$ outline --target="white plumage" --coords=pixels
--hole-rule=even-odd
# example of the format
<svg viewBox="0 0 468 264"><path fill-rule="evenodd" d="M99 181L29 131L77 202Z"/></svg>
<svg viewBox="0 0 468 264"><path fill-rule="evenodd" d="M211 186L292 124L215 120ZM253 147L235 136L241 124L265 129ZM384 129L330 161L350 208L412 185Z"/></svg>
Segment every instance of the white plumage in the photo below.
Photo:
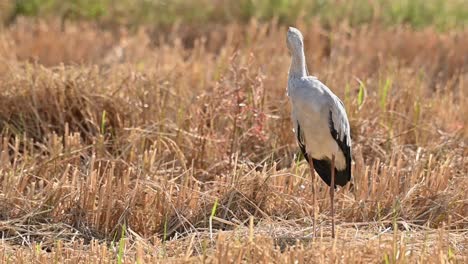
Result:
<svg viewBox="0 0 468 264"><path fill-rule="evenodd" d="M288 84L288 95L290 99L292 107L292 117L295 133L304 155L309 162L313 162L315 169L325 182L330 186L331 174L330 166L333 155L335 156L335 184L343 186L351 179L351 149L350 128L347 116L343 104L337 96L331 92L331 90L314 76L308 76L305 59L302 34L295 28L290 27L287 34L287 42L288 48L291 53L292 59L289 75Z"/></svg>
<svg viewBox="0 0 468 264"><path fill-rule="evenodd" d="M289 86L289 94L292 104L292 113L295 131L298 132L297 126L300 125L303 135L302 134L307 151L308 156L320 160L327 159L331 160L332 155L336 156L335 165L338 170L345 170L346 166L346 162L344 154L338 145L338 143L332 136L329 126L330 124L329 119L331 114L334 127L338 134L340 141L344 141L344 137L349 137L349 125L347 121L346 114L338 98L332 94L330 90L316 78L312 77L307 77L299 79L292 79Z"/></svg>
<svg viewBox="0 0 468 264"><path fill-rule="evenodd" d="M332 226L332 237L334 237L334 190L337 185L343 186L351 180L351 149L350 126L343 103L329 88L313 76L309 76L305 61L303 37L300 31L295 28L290 27L287 33L287 45L292 58L289 74L287 91L291 102L292 110L292 118L297 141L304 156L310 166L312 178L314 208L315 210L315 198L314 169L322 179L330 187Z"/></svg>

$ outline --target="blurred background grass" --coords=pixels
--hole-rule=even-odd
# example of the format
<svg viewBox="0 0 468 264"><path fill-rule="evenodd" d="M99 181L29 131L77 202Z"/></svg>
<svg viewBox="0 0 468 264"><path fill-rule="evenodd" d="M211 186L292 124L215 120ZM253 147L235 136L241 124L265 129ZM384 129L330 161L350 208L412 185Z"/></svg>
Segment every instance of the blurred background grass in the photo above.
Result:
<svg viewBox="0 0 468 264"><path fill-rule="evenodd" d="M370 23L381 23L385 25L406 24L416 28L422 28L428 26L433 26L442 31L466 26L468 21L468 4L466 0L355 0L351 1L337 0L243 0L236 1L222 0L196 0L192 1L178 0L71 0L67 1L59 0L0 0L0 17L4 23L10 23L19 16L42 17L40 18L57 17L68 20L94 20L104 24L117 25L137 26L143 24L150 24L156 26L168 26L176 22L201 24L208 23L246 22L253 18L260 20L270 20L275 17L283 24L292 24L299 18L306 22L317 19L326 26L331 26L338 23L347 22L352 26Z"/></svg>

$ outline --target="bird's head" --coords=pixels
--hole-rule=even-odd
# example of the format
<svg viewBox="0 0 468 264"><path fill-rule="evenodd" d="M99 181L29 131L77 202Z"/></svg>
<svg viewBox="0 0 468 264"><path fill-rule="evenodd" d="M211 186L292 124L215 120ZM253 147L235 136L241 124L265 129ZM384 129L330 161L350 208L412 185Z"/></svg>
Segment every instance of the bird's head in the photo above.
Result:
<svg viewBox="0 0 468 264"><path fill-rule="evenodd" d="M293 27L289 27L287 34L287 46L290 53L295 54L301 50L303 49L303 37L301 33L298 29Z"/></svg>

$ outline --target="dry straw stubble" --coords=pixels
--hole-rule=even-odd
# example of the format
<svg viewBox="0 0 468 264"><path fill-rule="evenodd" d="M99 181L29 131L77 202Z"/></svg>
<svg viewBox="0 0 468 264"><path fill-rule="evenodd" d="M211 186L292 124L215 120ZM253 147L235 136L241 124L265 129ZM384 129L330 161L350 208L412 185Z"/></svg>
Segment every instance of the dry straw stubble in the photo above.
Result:
<svg viewBox="0 0 468 264"><path fill-rule="evenodd" d="M2 136L0 160L1 201L0 224L3 240L0 256L1 261L28 261L31 257L43 263L54 260L65 262L112 260L155 262L211 261L324 262L414 262L465 261L467 254L467 159L466 94L468 33L464 31L437 33L430 29L416 32L404 27L388 28L372 25L351 29L343 25L327 31L318 24L299 25L304 32L309 68L344 100L351 121L354 145L354 188L346 187L337 193L337 239L331 240L329 230L329 203L325 185L317 181L319 210L316 215L316 238L312 237L311 183L306 164L292 159L297 150L291 130L285 87L289 60L284 41L285 29L274 22L265 24L253 21L246 26L232 24L205 29L176 26L164 34L144 28L132 33L123 30L106 31L85 23L60 24L52 22L32 23L26 20L2 31L0 38L1 73L0 80L0 115ZM218 203L210 231L208 223L216 199Z"/></svg>

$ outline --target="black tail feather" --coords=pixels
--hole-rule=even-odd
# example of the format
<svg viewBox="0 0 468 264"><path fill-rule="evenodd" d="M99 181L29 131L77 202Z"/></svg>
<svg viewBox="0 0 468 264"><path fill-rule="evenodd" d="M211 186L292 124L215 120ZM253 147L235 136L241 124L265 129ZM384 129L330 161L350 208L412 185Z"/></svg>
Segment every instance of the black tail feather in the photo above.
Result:
<svg viewBox="0 0 468 264"><path fill-rule="evenodd" d="M329 186L331 185L331 161L327 159L322 160L312 159L315 170L326 184ZM348 167L344 170L340 171L335 168L335 188L337 186L336 185L343 186L351 179L351 171Z"/></svg>

